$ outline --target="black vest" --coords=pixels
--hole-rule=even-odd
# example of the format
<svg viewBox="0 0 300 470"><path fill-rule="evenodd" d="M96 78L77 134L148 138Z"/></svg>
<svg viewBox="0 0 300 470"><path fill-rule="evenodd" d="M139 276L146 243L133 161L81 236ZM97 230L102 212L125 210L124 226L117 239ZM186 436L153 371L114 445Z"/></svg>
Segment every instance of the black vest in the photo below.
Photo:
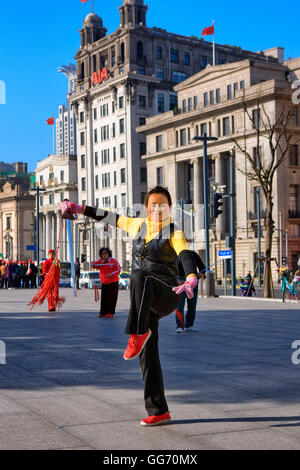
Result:
<svg viewBox="0 0 300 470"><path fill-rule="evenodd" d="M145 240L147 229L145 221L141 226L139 231L133 241L132 260L132 270L141 269L147 270L152 272L170 277L177 281L179 276L178 268L176 263L177 259L177 254L170 244L170 236L174 231L175 227L173 223L171 223L162 229L155 238L146 243Z"/></svg>

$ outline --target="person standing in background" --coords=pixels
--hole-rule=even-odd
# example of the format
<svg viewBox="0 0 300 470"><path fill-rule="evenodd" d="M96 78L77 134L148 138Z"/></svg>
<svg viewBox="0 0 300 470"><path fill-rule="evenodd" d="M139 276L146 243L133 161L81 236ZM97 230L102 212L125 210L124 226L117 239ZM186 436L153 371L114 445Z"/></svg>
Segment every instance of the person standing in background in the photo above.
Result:
<svg viewBox="0 0 300 470"><path fill-rule="evenodd" d="M112 257L112 253L108 248L102 247L99 252L100 258L97 262L90 263L93 269L100 269L101 293L101 305L100 310L99 317L113 318L115 314L115 310L118 297L118 283L120 270L120 266L117 260Z"/></svg>
<svg viewBox="0 0 300 470"><path fill-rule="evenodd" d="M79 287L80 270L80 262L79 258L76 258L76 261L74 266L75 268L75 278L76 288L78 291Z"/></svg>

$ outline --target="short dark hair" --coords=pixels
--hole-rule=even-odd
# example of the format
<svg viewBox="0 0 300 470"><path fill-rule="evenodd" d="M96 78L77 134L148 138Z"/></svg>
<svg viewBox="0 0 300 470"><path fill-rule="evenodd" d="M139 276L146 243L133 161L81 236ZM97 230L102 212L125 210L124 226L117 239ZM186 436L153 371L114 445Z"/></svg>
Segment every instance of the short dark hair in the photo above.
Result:
<svg viewBox="0 0 300 470"><path fill-rule="evenodd" d="M144 204L147 208L149 197L153 194L163 194L167 198L169 206L173 205L172 204L171 196L169 192L165 187L158 185L157 186L147 192L147 193L144 200Z"/></svg>
<svg viewBox="0 0 300 470"><path fill-rule="evenodd" d="M108 252L110 258L111 256L112 258L112 253L110 249L106 247L102 247L101 249L100 247L99 254L100 258L101 256L104 251Z"/></svg>

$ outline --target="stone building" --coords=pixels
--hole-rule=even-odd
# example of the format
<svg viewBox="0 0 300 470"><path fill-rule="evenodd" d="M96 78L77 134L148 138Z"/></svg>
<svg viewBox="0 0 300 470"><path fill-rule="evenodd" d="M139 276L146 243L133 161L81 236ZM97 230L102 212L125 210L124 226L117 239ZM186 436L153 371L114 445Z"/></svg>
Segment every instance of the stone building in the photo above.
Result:
<svg viewBox="0 0 300 470"><path fill-rule="evenodd" d="M146 154L146 144L144 135L136 133L136 127L144 124L147 118L178 108L177 95L174 85L193 76L212 62L212 44L195 37L187 37L171 33L159 28L147 26L147 7L142 0L124 0L119 9L120 17L120 25L115 32L108 34L101 18L94 13L90 13L85 19L80 33L81 45L75 57L77 64L77 74L76 92L70 99L77 117L78 191L79 202L131 213L133 205L142 201L147 190L146 166L140 155ZM277 50L273 50L257 53L242 50L237 47L216 45L216 63L223 64L247 58L263 62L278 63ZM129 267L129 250L124 244L124 240L111 240L111 247L124 269ZM105 234L99 229L99 235L96 240L96 253L105 240ZM93 227L88 221L87 230ZM195 101L192 106L199 106Z"/></svg>
<svg viewBox="0 0 300 470"><path fill-rule="evenodd" d="M48 250L52 249L56 250L59 234L61 221L61 214L60 207L62 200L67 199L77 202L77 155L50 155L38 163L35 171L36 179L36 183L40 188L46 190L40 192L39 210L40 238L40 258L47 257ZM66 222L64 219L61 232L59 257L61 261L70 261ZM80 249L79 242L79 226L72 224L73 230L73 242L76 256L79 256Z"/></svg>
<svg viewBox="0 0 300 470"><path fill-rule="evenodd" d="M33 253L25 248L29 245L33 245L35 240L34 227L34 198L29 192L29 176L26 163L17 162L12 164L4 164L0 163L0 258L13 260L26 260L33 257Z"/></svg>
<svg viewBox="0 0 300 470"><path fill-rule="evenodd" d="M264 134L260 119L266 118L262 111L262 105L271 120L279 115L282 109L292 109L293 116L287 132L292 135L292 145L285 161L279 168L275 176L273 218L276 226L273 243L273 255L279 260L279 214L282 213L282 227L289 230L289 265L295 267L300 257L300 175L299 142L300 132L300 101L292 100L292 90L291 85L300 75L300 59L274 63L246 59L239 62L210 66L174 87L178 95L178 109L146 119L146 125L138 127L137 132L146 136L147 153L142 157L147 165L147 176L149 188L161 183L170 190L173 201L183 198L191 199L196 207L203 207L203 147L201 142L194 142L193 137L202 135L215 136L218 140L208 142L209 174L211 182L223 187L225 192L229 193L229 156L231 151L235 152L236 208L236 222L237 238L236 243L237 277L241 277L250 270L254 271L258 251L257 208L257 183L249 180L245 174L249 167L244 155L233 142L233 138L252 155L260 151L267 165L270 154L267 139L262 138L258 150L256 129L249 117L257 115L257 125L262 127L261 133ZM229 208L228 199L223 198L223 214L218 217L210 230L211 264L218 261L218 250L226 249L226 237L229 233ZM202 211L194 215L195 227L194 247L205 258L205 237ZM265 216L265 200L262 196L261 211L263 233L261 251L264 254ZM223 266L217 263L214 269L217 278L223 278ZM274 274L277 279L276 265L274 264ZM249 114L244 110L244 102Z"/></svg>

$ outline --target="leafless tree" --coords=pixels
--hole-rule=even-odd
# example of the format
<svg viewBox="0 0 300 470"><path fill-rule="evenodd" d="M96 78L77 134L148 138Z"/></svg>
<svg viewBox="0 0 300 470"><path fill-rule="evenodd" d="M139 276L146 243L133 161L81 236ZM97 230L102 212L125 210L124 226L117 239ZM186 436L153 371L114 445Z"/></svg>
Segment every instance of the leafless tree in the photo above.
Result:
<svg viewBox="0 0 300 470"><path fill-rule="evenodd" d="M277 170L288 155L291 145L292 135L289 128L293 114L292 108L283 106L278 112L277 116L271 116L266 110L264 105L258 101L255 109L250 113L245 102L243 104L244 110L256 132L256 151L251 155L248 150L234 137L233 141L236 146L245 156L249 164L249 171L238 170L245 174L250 181L254 181L260 186L265 198L266 204L265 248L264 261L264 287L263 296L267 298L273 297L274 293L271 268L272 245L274 228L273 213L273 201L274 179ZM262 142L268 142L268 152L262 152Z"/></svg>

